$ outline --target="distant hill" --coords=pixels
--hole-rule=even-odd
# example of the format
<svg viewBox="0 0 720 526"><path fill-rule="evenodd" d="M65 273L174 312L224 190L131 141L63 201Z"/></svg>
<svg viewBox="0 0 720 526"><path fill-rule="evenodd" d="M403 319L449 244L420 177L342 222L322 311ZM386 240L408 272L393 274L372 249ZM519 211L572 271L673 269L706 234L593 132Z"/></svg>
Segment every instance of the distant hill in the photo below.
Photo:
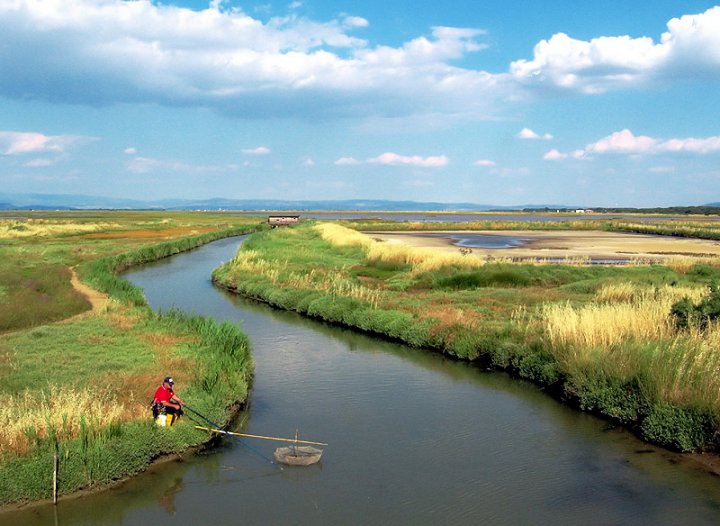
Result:
<svg viewBox="0 0 720 526"><path fill-rule="evenodd" d="M584 210L589 208L598 213L631 213L720 215L720 203L714 203L698 206L679 206L659 208L600 207L575 206L551 204L542 204L510 206L470 203L451 203L361 199L343 200L287 200L218 198L202 199L164 199L152 201L72 194L42 194L38 193L18 194L0 194L0 210L71 210L113 209L138 210L144 209L167 210L227 210L250 211L376 211L417 212L421 211L438 212L515 211L548 213L557 211L574 212L580 209Z"/></svg>
<svg viewBox="0 0 720 526"><path fill-rule="evenodd" d="M300 200L296 201L280 200L215 198L194 200L184 199L166 199L150 201L93 196L62 194L0 194L1 209L18 209L23 210L44 209L153 209L176 210L276 210L280 211L297 210L329 211L334 210L363 211L484 211L521 210L525 205L516 207L469 203L453 203L377 200Z"/></svg>

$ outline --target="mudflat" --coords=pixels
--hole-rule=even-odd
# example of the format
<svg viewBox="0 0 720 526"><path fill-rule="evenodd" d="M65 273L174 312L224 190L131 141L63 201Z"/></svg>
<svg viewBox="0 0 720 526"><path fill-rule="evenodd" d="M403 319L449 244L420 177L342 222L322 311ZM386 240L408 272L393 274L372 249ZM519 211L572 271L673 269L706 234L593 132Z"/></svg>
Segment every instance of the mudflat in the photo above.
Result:
<svg viewBox="0 0 720 526"><path fill-rule="evenodd" d="M660 261L681 256L714 258L720 256L720 242L712 240L596 231L556 231L518 230L494 231L444 231L422 232L367 232L371 237L390 243L450 251L458 251L462 248L453 244L451 234L478 234L488 236L505 236L519 238L525 240L520 246L509 248L472 248L472 254L479 256L490 256L500 258L540 259L573 258L611 259L638 259Z"/></svg>

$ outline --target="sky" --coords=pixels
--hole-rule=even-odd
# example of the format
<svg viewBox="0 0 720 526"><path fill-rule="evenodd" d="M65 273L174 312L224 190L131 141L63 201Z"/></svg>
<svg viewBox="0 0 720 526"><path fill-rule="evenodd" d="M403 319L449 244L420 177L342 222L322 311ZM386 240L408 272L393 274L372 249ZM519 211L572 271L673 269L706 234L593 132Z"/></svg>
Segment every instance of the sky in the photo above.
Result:
<svg viewBox="0 0 720 526"><path fill-rule="evenodd" d="M529 0L379 1L317 0L248 2L231 0L0 0L0 194L55 193L155 200L209 198L307 200L378 199L516 206L545 204L590 207L653 207L698 205L720 201L720 5L704 1Z"/></svg>

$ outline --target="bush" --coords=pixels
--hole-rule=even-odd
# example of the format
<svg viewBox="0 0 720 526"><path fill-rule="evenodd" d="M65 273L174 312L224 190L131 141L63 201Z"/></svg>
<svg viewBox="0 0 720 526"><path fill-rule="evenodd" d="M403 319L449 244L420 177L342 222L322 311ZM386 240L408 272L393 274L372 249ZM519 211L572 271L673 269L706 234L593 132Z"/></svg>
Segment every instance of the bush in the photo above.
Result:
<svg viewBox="0 0 720 526"><path fill-rule="evenodd" d="M641 425L642 436L647 440L671 449L683 452L688 452L702 450L708 448L715 439L714 433L717 423L713 417L706 412L696 409L679 407L667 404L661 404L652 408L651 412L643 421Z"/></svg>
<svg viewBox="0 0 720 526"><path fill-rule="evenodd" d="M467 272L459 273L453 276L438 279L434 284L435 287L442 288L448 288L456 290L495 286L518 287L527 286L531 281L528 275L520 269L494 269L490 270L482 270L474 272Z"/></svg>
<svg viewBox="0 0 720 526"><path fill-rule="evenodd" d="M569 378L565 386L566 395L576 399L582 410L600 413L624 424L631 424L640 420L648 411L648 398L638 378L623 382L617 378L583 375L582 378L574 377Z"/></svg>
<svg viewBox="0 0 720 526"><path fill-rule="evenodd" d="M704 298L695 306L690 299L686 297L672 305L671 310L671 315L676 327L681 329L686 328L690 325L696 323L701 329L705 329L710 322L720 319L720 288L717 282L713 281L709 286L709 290L708 295Z"/></svg>

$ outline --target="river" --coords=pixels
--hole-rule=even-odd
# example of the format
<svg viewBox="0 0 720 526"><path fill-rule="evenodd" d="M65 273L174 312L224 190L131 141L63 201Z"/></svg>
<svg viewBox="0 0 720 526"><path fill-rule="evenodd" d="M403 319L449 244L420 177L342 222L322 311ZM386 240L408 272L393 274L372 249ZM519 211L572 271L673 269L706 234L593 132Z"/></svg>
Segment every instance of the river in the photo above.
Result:
<svg viewBox="0 0 720 526"><path fill-rule="evenodd" d="M222 525L453 524L581 524L666 525L720 523L720 480L679 456L645 445L628 433L598 419L563 406L532 385L476 366L309 320L235 297L212 286L209 271L233 256L240 241L234 237L132 271L125 276L142 289L154 309L173 307L241 324L251 339L256 371L249 407L240 420L243 432L290 437L299 428L301 438L329 443L318 466L280 468L268 461L278 443L257 440L227 441L214 450L153 466L148 472L106 491L1 515L0 522L15 525ZM157 371L159 379L173 371Z"/></svg>

